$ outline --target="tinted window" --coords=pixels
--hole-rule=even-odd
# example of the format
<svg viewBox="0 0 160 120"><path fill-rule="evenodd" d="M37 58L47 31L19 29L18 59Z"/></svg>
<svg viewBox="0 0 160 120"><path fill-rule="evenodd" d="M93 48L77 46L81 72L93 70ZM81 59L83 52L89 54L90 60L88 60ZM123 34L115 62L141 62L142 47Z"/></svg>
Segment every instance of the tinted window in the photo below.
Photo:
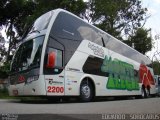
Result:
<svg viewBox="0 0 160 120"><path fill-rule="evenodd" d="M45 14L39 17L34 23L31 28L30 32L28 33L30 33L35 30L41 31L42 30L46 29L47 28L51 18L53 14L53 11L49 11L51 12L48 12Z"/></svg>
<svg viewBox="0 0 160 120"><path fill-rule="evenodd" d="M23 43L18 49L13 59L12 66L11 65L11 70L12 72L16 72L26 70L29 68L38 67L40 65L41 55L42 48L44 36L41 36Z"/></svg>
<svg viewBox="0 0 160 120"><path fill-rule="evenodd" d="M101 35L100 37L99 32L99 31L85 22L81 20L76 17L66 13L62 12L60 12L53 25L52 32L54 33L54 37L55 36L62 38L74 40L81 40L79 41L86 39L96 43L100 45L102 45Z"/></svg>
<svg viewBox="0 0 160 120"><path fill-rule="evenodd" d="M145 58L147 57L141 54L137 51L133 49L127 45L126 45L120 41L115 38L110 36L111 35L106 34L103 36L106 48L107 48L115 52L127 57L136 61L140 63L143 63L147 65L150 65L151 62L150 62L149 58Z"/></svg>
<svg viewBox="0 0 160 120"><path fill-rule="evenodd" d="M84 65L83 68L84 73L85 73L96 75L109 77L107 76L110 74L106 73L105 73L101 71L101 67L103 63L103 59L97 57L91 56L89 56Z"/></svg>
<svg viewBox="0 0 160 120"><path fill-rule="evenodd" d="M103 46L102 40L101 37L103 37L106 48L107 48L126 57L134 60L140 63L144 63L144 64L148 65L152 62L149 59L135 50L134 50L130 47L126 45L120 41L113 37L112 37L106 33L101 31L102 30L97 29L94 27L72 15L68 14L69 13L60 12L55 21L53 25L53 27L51 33L54 36L68 40L75 40L80 41L84 39L86 39Z"/></svg>
<svg viewBox="0 0 160 120"><path fill-rule="evenodd" d="M46 54L45 52L44 65L44 74L60 74L62 72L63 68L63 51L55 48L47 47ZM48 60L48 55L50 52L54 52L55 54L55 58L56 56L55 61L55 67L54 68L50 68L46 67Z"/></svg>
<svg viewBox="0 0 160 120"><path fill-rule="evenodd" d="M19 71L19 66L21 55L22 50L22 46L20 46L17 50L13 58L12 65L11 66L11 70L12 72Z"/></svg>

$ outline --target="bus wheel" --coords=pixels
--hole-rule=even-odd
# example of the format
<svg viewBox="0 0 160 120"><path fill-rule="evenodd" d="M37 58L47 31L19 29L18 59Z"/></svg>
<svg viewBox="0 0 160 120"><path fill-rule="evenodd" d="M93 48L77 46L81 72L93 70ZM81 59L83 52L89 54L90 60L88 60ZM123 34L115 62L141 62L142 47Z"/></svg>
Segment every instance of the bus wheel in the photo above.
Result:
<svg viewBox="0 0 160 120"><path fill-rule="evenodd" d="M92 100L94 96L93 86L92 86L91 82L87 81L89 80L86 80L82 81L82 82L80 86L80 100L83 102L87 102L92 101Z"/></svg>

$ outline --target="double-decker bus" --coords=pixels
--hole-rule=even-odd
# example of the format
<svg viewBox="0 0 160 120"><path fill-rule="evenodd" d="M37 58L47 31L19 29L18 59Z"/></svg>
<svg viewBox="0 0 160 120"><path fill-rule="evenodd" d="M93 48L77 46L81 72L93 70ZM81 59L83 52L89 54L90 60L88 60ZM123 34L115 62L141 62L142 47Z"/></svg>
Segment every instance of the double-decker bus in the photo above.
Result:
<svg viewBox="0 0 160 120"><path fill-rule="evenodd" d="M60 97L69 97L78 96L81 100L86 102L93 100L94 97L99 96L138 96L147 97L151 94L155 94L155 84L153 76L153 71L151 67L151 61L145 56L110 35L85 21L73 14L65 10L57 9L48 12L41 16L35 21L20 45L19 46L16 51L11 64L10 84L8 88L10 96L29 96Z"/></svg>

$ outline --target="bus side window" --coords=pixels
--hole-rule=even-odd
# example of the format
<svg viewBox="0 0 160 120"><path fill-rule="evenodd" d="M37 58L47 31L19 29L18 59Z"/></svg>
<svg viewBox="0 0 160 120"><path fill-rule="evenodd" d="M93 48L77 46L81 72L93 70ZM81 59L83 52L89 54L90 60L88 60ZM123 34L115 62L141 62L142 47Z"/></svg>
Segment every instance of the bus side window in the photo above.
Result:
<svg viewBox="0 0 160 120"><path fill-rule="evenodd" d="M60 74L63 70L63 51L61 50L50 47L48 47L45 55L44 64L44 74L50 75L53 74ZM50 65L48 68L48 56L51 52L52 54L54 51L54 67L50 67Z"/></svg>
<svg viewBox="0 0 160 120"><path fill-rule="evenodd" d="M55 54L55 58L56 56L55 61L55 67L63 67L63 60L62 55L63 57L62 50L60 50L52 48L48 48L48 53L47 51L48 54L52 52L56 53Z"/></svg>

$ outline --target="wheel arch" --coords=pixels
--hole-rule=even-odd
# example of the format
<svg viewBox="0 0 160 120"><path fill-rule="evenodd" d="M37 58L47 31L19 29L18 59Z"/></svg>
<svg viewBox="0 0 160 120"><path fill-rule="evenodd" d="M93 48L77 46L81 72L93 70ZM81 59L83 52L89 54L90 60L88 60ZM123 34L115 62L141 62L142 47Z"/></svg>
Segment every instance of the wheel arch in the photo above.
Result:
<svg viewBox="0 0 160 120"><path fill-rule="evenodd" d="M81 79L80 84L81 85L83 81L87 80L92 84L93 88L94 96L96 96L96 87L95 82L93 77L87 75L85 76ZM80 91L80 86L79 88L79 93Z"/></svg>

